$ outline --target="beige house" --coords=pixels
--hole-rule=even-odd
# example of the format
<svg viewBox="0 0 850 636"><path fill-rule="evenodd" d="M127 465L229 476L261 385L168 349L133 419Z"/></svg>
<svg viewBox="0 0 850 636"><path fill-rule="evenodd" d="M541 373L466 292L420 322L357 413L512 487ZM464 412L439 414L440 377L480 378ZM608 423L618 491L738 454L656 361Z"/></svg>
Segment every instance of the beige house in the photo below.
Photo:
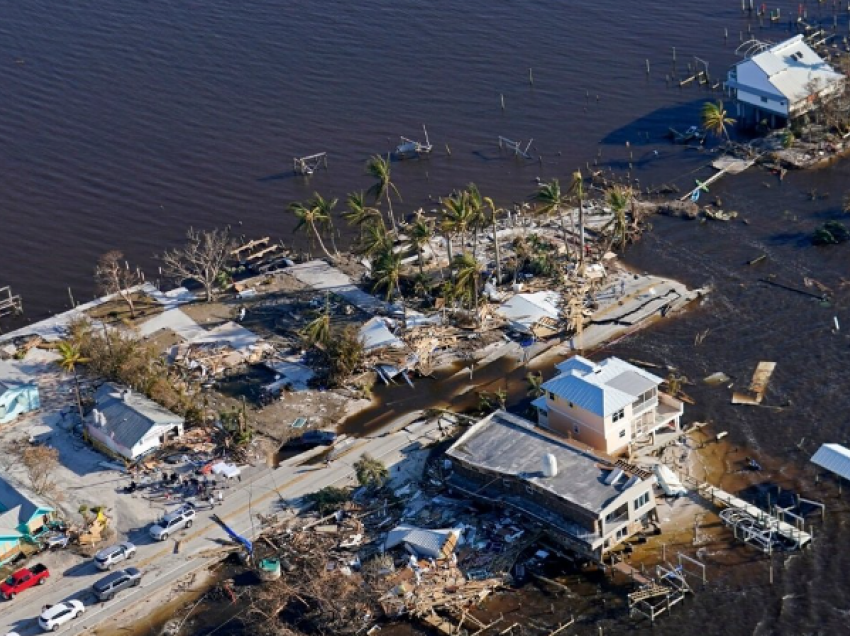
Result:
<svg viewBox="0 0 850 636"><path fill-rule="evenodd" d="M536 426L531 422L503 411L496 411L474 425L458 439L446 453L452 464L452 472L447 482L451 489L468 497L501 509L519 512L541 523L551 538L570 550L588 559L600 561L607 552L647 526L657 504L653 494L654 476L633 467L620 468Z"/></svg>
<svg viewBox="0 0 850 636"><path fill-rule="evenodd" d="M538 424L559 434L579 441L603 452L614 455L626 452L630 444L638 440L647 438L660 429L679 430L683 403L659 391L658 387L662 382L661 378L615 357L609 358L598 364L580 356L575 356L556 366L560 374L542 385L545 394L533 402L538 411Z"/></svg>

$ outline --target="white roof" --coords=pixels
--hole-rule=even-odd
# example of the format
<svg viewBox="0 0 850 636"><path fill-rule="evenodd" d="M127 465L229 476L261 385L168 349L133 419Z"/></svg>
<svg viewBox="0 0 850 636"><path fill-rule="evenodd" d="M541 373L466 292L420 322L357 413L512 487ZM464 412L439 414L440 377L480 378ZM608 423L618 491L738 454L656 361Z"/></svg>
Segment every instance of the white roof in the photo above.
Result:
<svg viewBox="0 0 850 636"><path fill-rule="evenodd" d="M792 103L805 98L813 92L809 88L813 82L817 84L819 90L842 79L843 75L839 74L817 54L804 40L802 34L774 45L742 63L752 62L766 74L769 82Z"/></svg>
<svg viewBox="0 0 850 636"><path fill-rule="evenodd" d="M556 292L546 291L531 293L518 293L501 305L498 310L508 321L522 326L529 330L538 322L546 317L555 320L559 319L558 303L560 302L560 295Z"/></svg>
<svg viewBox="0 0 850 636"><path fill-rule="evenodd" d="M399 348L404 348L403 342L392 333L388 328L385 318L374 317L362 325L359 331L359 336L363 343L364 349L367 352L386 347Z"/></svg>
<svg viewBox="0 0 850 636"><path fill-rule="evenodd" d="M841 477L850 479L850 449L839 444L831 443L826 443L821 446L811 459L811 462Z"/></svg>
<svg viewBox="0 0 850 636"><path fill-rule="evenodd" d="M643 393L661 384L662 379L642 369L615 357L609 358L598 364L580 356L574 356L556 367L563 373L542 385L543 389L586 410L603 417L613 414L633 402Z"/></svg>

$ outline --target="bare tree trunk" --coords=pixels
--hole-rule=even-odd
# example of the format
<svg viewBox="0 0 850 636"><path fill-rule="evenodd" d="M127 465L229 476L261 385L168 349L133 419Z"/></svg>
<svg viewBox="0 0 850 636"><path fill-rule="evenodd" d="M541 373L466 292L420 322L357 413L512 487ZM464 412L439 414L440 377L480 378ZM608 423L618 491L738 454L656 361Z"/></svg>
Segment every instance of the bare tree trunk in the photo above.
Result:
<svg viewBox="0 0 850 636"><path fill-rule="evenodd" d="M127 293L126 290L120 290L119 293L120 297L124 300L130 310L131 318L136 318L134 303L131 294Z"/></svg>
<svg viewBox="0 0 850 636"><path fill-rule="evenodd" d="M497 286L501 284L502 280L502 274L499 242L498 235L498 227L496 221L496 216L494 211L492 224L494 239L496 264L497 280Z"/></svg>
<svg viewBox="0 0 850 636"><path fill-rule="evenodd" d="M450 277L453 282L454 278L453 257L452 234L446 234L445 236L447 248L447 255L449 263L449 269Z"/></svg>
<svg viewBox="0 0 850 636"><path fill-rule="evenodd" d="M398 227L397 227L392 208L391 197L389 191L387 191L388 213L392 228L394 233L398 236Z"/></svg>
<svg viewBox="0 0 850 636"><path fill-rule="evenodd" d="M565 215L563 209L559 207L559 216L561 228L567 256L569 257L572 251L571 249L569 236L565 222ZM572 213L570 213L570 217L572 220Z"/></svg>
<svg viewBox="0 0 850 636"><path fill-rule="evenodd" d="M579 264L580 271L584 267L585 255L585 245L584 222L583 197L579 194L579 239L580 237L579 246L580 251Z"/></svg>
<svg viewBox="0 0 850 636"><path fill-rule="evenodd" d="M328 251L314 222L310 222L310 226L313 231L314 235L323 251L331 260L335 260L333 255Z"/></svg>

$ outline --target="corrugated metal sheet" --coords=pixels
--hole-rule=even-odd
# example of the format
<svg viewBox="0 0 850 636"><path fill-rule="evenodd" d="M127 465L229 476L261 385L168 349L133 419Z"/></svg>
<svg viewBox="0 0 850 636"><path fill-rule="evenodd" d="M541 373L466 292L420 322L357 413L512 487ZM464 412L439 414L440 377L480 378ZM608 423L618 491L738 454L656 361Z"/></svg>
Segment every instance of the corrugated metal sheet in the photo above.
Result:
<svg viewBox="0 0 850 636"><path fill-rule="evenodd" d="M629 370L618 375L607 382L608 386L613 387L635 397L638 397L649 390L658 386L657 383L632 370Z"/></svg>
<svg viewBox="0 0 850 636"><path fill-rule="evenodd" d="M839 444L831 443L827 443L822 445L816 453L811 457L811 462L835 474L850 480L850 449Z"/></svg>

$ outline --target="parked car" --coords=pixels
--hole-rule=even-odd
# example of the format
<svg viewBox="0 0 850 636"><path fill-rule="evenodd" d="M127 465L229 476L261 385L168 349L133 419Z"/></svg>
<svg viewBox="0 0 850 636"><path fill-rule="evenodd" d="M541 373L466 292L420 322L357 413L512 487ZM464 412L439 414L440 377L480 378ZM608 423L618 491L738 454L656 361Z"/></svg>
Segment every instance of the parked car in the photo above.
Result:
<svg viewBox="0 0 850 636"><path fill-rule="evenodd" d="M149 533L152 538L159 541L163 541L167 539L169 535L181 529L191 527L195 516L195 510L190 507L184 507L167 514L158 522L149 528Z"/></svg>
<svg viewBox="0 0 850 636"><path fill-rule="evenodd" d="M337 439L337 435L333 431L315 430L311 430L296 438L290 440L289 445L301 447L322 445L329 446L333 444Z"/></svg>
<svg viewBox="0 0 850 636"><path fill-rule="evenodd" d="M0 592L5 600L12 600L17 594L32 586L44 584L50 575L47 567L42 564L38 564L30 568L23 568L16 571L3 582L0 586Z"/></svg>
<svg viewBox="0 0 850 636"><path fill-rule="evenodd" d="M97 568L101 570L109 570L114 565L122 561L132 558L136 553L136 549L135 545L129 542L123 542L104 549L100 551L95 555L94 560Z"/></svg>
<svg viewBox="0 0 850 636"><path fill-rule="evenodd" d="M141 583L142 574L138 569L130 567L110 574L98 581L93 586L93 590L99 601L109 601L119 592L128 588L137 586Z"/></svg>
<svg viewBox="0 0 850 636"><path fill-rule="evenodd" d="M73 599L68 601L63 602L50 606L43 611L39 617L38 622L40 627L46 631L56 631L59 627L80 616L85 610L83 603L78 600Z"/></svg>

